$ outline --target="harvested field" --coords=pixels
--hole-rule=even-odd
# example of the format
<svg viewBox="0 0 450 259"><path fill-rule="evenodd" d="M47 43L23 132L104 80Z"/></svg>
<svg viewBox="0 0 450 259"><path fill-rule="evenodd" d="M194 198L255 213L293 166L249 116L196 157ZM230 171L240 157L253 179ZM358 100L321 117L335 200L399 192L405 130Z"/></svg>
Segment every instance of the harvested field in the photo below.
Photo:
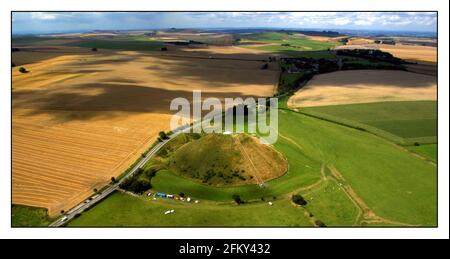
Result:
<svg viewBox="0 0 450 259"><path fill-rule="evenodd" d="M374 40L365 38L353 37L348 40L347 45L357 45L366 44L370 44L374 43Z"/></svg>
<svg viewBox="0 0 450 259"><path fill-rule="evenodd" d="M336 47L335 49L354 49L358 48L365 49L379 49L383 51L388 52L397 57L402 59L416 61L437 62L437 49L436 47L416 45L408 45L398 44L394 45L384 44L368 44L365 43L361 44L350 44Z"/></svg>
<svg viewBox="0 0 450 259"><path fill-rule="evenodd" d="M260 70L262 62L256 61L224 60L209 59L205 54L200 58L184 56L171 56L167 53L100 50L88 55L74 53L43 59L36 64L24 59L28 73L20 73L17 67L13 68L12 115L12 150L13 203L47 208L51 216L58 215L61 209L66 211L92 194L94 188L99 189L110 181L112 176L117 176L130 166L156 138L159 131L168 130L171 113L169 109L170 102L173 98L180 97L192 98L192 90L197 89L204 91L202 97L271 96L277 81L278 72L275 67L267 70Z"/></svg>
<svg viewBox="0 0 450 259"><path fill-rule="evenodd" d="M380 49L383 51L388 52L392 54L397 57L408 60L415 60L433 62L437 62L437 48L428 46L410 45L401 45L399 44L395 45L391 45L381 44Z"/></svg>
<svg viewBox="0 0 450 259"><path fill-rule="evenodd" d="M343 104L376 102L391 101L430 100L436 100L437 96L437 92L436 77L408 72L401 71L381 70L357 70L355 71L340 71L316 76L311 80L293 96L288 100L288 105L295 108Z"/></svg>

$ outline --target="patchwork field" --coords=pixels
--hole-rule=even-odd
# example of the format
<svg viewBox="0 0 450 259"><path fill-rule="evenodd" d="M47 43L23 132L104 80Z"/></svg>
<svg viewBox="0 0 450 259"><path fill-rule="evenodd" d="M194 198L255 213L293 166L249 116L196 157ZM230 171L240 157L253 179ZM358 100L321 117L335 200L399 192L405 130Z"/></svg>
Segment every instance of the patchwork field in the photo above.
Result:
<svg viewBox="0 0 450 259"><path fill-rule="evenodd" d="M264 33L256 33L242 36L240 47L243 47L252 49L265 51L283 56L300 57L330 58L334 57L331 53L323 51L341 44L339 42L327 40L328 41L319 40L301 35L296 35L287 33L271 32L266 32Z"/></svg>
<svg viewBox="0 0 450 259"><path fill-rule="evenodd" d="M207 135L186 140L181 134L162 148L135 178L148 184L142 192L120 184L122 189L76 217L67 226L401 226L436 226L437 175L436 112L437 84L433 68L414 65L415 73L389 70L362 70L342 71L316 75L294 95L279 99L278 140L273 146L263 145L247 135ZM202 98L213 97L222 99L226 97L271 96L276 93L279 77L278 62L268 62L269 55L324 58L339 62L331 49L342 44L339 37L311 36L285 32L244 33L234 35L227 33L204 33L171 29L154 33L133 32L126 35L112 32L86 34L62 35L58 38L22 38L15 42L22 50L13 52L12 117L12 197L14 205L12 219L15 226L48 225L50 217L56 217L78 204L125 171L156 140L159 131L168 131L170 115L169 106L172 99L178 97L192 98L192 90L202 90ZM417 60L433 60L432 50L415 53L411 46L375 44L364 38L350 38L348 47L362 47L395 48L386 51ZM190 197L198 203L166 198L154 198L145 194L149 187L154 192ZM285 84L295 85L302 73L287 72L282 78ZM292 195L301 195L308 204L300 206L292 202ZM236 205L236 195L244 202ZM22 65L28 72L18 72ZM172 208L176 212L165 215Z"/></svg>
<svg viewBox="0 0 450 259"><path fill-rule="evenodd" d="M200 58L192 57L190 53L179 51L174 55L158 52L121 51L100 49L96 52L63 54L59 47L48 51L52 54L35 59L32 52L23 51L16 57L28 72L20 74L19 67L12 68L12 131L13 203L47 208L51 216L59 215L60 211L69 209L109 182L112 176L117 176L132 164L156 138L159 131L168 130L170 115L169 106L172 99L178 97L192 98L192 89L203 90L203 97L271 96L277 81L278 72L276 67L260 70L262 62L227 59L216 60L199 53Z"/></svg>
<svg viewBox="0 0 450 259"><path fill-rule="evenodd" d="M396 101L425 100L437 100L437 85L435 77L426 75L402 71L380 70L355 70L351 71L340 71L316 76L311 80L293 96L288 101L289 106L295 108L344 104L375 102Z"/></svg>

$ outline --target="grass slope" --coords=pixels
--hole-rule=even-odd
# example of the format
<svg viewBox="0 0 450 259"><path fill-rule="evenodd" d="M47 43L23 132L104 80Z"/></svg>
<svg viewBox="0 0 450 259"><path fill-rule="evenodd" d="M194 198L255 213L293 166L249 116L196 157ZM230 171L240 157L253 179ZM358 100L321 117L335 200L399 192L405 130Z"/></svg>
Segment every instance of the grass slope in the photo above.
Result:
<svg viewBox="0 0 450 259"><path fill-rule="evenodd" d="M386 102L342 105L311 107L302 108L300 112L351 125L363 128L369 131L373 131L389 138L388 134L383 134L383 132L374 131L373 129L378 129L399 137L403 139L405 143L422 142L435 142L437 130L437 110L435 101L403 101L399 102Z"/></svg>
<svg viewBox="0 0 450 259"><path fill-rule="evenodd" d="M408 147L408 149L421 155L435 162L437 162L437 144L425 144L427 145L413 146Z"/></svg>
<svg viewBox="0 0 450 259"><path fill-rule="evenodd" d="M205 184L216 186L224 186L250 184L256 184L263 179L270 179L278 177L285 173L287 167L287 163L281 155L271 148L259 143L259 141L245 134L235 135L211 134L205 134L201 138L192 141L181 146L171 155L167 161L168 167L174 172L181 176L196 180Z"/></svg>
<svg viewBox="0 0 450 259"><path fill-rule="evenodd" d="M361 199L377 214L388 219L412 224L432 226L436 224L436 166L412 155L401 148L385 140L366 132L338 125L334 123L323 121L297 113L285 110L280 112L279 121L280 133L290 138L303 147L305 153L322 160L331 165L335 166Z"/></svg>
<svg viewBox="0 0 450 259"><path fill-rule="evenodd" d="M328 226L351 226L355 224L359 213L358 207L351 201L341 189L336 182L330 180L323 183L319 188L309 191L300 192L307 202L306 209Z"/></svg>
<svg viewBox="0 0 450 259"><path fill-rule="evenodd" d="M51 219L48 217L47 210L43 208L35 208L26 206L16 205L12 205L12 227L42 227L47 226L51 223Z"/></svg>
<svg viewBox="0 0 450 259"><path fill-rule="evenodd" d="M436 226L436 166L407 152L402 148L388 141L369 133L311 117L292 111L279 109L279 141L274 145L276 149L285 155L289 163L289 172L281 177L267 182L268 188L260 188L254 185L222 188L207 186L178 176L167 170L160 171L152 180L154 190L177 194L181 192L201 200L199 204L179 204L172 200L146 201L117 194L110 197L71 223L70 226L92 226L96 225L115 226L165 226L169 225L184 226L298 226L311 226L311 219L305 215L306 211L302 208L293 207L290 201L290 194L300 192L310 201L306 208L318 219L329 225L353 225L356 220L356 211L351 200L346 199L346 194L333 183L320 182L322 164L335 167L343 177L343 181L353 189L355 194L378 216L389 221L377 225L396 225L393 221L414 225L429 226ZM232 194L239 194L247 203L242 206L231 205ZM161 214L168 209L176 209L176 213L167 217ZM266 202L277 195L274 207L268 207ZM286 107L282 100L279 107ZM261 197L265 197L265 202L261 202Z"/></svg>
<svg viewBox="0 0 450 259"><path fill-rule="evenodd" d="M298 208L290 205L288 201L276 201L272 207L265 203L256 203L240 205L230 204L201 203L197 204L168 200L159 200L155 201L143 198L133 197L129 195L116 192L101 203L75 220L69 223L69 227L84 226L311 226L302 208ZM174 208L175 213L167 215L163 212Z"/></svg>

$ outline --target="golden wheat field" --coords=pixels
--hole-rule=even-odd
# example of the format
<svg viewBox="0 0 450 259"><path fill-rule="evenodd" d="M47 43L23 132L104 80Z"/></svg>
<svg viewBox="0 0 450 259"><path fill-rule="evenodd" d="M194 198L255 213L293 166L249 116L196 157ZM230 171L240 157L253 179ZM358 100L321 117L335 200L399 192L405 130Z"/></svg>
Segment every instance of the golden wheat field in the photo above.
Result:
<svg viewBox="0 0 450 259"><path fill-rule="evenodd" d="M436 78L433 76L402 71L386 70L354 70L352 71L341 71L324 74L316 76L311 80L307 84L288 100L288 105L295 108L344 104L389 101L426 100L437 100L437 85Z"/></svg>
<svg viewBox="0 0 450 259"><path fill-rule="evenodd" d="M351 42L346 45L339 46L334 49L355 49L359 48L364 49L378 49L382 51L388 52L397 57L403 59L415 61L421 61L437 63L437 49L436 47L416 45L396 44L397 45L381 44L371 44L362 39L358 39Z"/></svg>
<svg viewBox="0 0 450 259"><path fill-rule="evenodd" d="M219 60L207 58L209 54L196 53L200 58L193 57L191 52L178 52L173 56L159 52L102 51L95 53L44 54L38 59L30 57L31 61L20 55L22 65L26 64L27 73L20 73L16 66L12 72L12 203L47 208L50 216L58 215L61 211L70 209L93 193L94 188L99 189L130 166L156 139L159 131L168 130L171 113L169 109L170 101L177 97L192 98L192 90L203 90L203 97L272 96L279 72L274 68L261 70L261 61Z"/></svg>

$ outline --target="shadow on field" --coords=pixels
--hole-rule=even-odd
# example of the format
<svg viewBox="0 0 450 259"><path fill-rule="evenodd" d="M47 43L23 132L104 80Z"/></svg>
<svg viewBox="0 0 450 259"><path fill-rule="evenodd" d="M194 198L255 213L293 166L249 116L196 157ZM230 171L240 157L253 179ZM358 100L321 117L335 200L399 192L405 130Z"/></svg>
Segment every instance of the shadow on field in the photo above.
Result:
<svg viewBox="0 0 450 259"><path fill-rule="evenodd" d="M353 88L356 90L359 88L366 88L372 86L380 86L404 88L418 88L435 87L437 83L437 80L435 76L421 74L398 70L375 70L344 70L320 75L320 80L316 77L311 81L315 87L325 87L327 88L340 87L344 86Z"/></svg>
<svg viewBox="0 0 450 259"><path fill-rule="evenodd" d="M25 90L13 92L13 110L19 108L30 109L28 115L48 114L61 121L78 120L89 120L101 118L108 118L121 115L114 113L125 112L147 112L172 114L177 111L170 111L170 104L173 99L177 97L183 97L187 99L192 103L192 91L174 91L151 87L128 84L116 84L98 83L96 84L84 84L73 86L63 92L54 89L36 90ZM240 96L243 98L250 97L237 92L215 93L208 93L202 92L202 98L215 97L223 101L223 98Z"/></svg>
<svg viewBox="0 0 450 259"><path fill-rule="evenodd" d="M162 60L155 64L151 64L145 68L150 71L158 71L164 78L180 80L186 79L201 82L205 82L214 87L229 87L234 85L245 84L266 85L274 84L277 79L278 67L277 63L270 63L262 61L258 57L251 54L239 54L240 58L236 58L237 54L231 54L227 55L223 54L219 55L211 53L203 52L201 54L195 53L187 53L182 55L178 54L170 55L152 55L152 57ZM261 69L265 63L269 64L268 69ZM167 65L163 63L170 61ZM213 58L208 58L209 55Z"/></svg>

